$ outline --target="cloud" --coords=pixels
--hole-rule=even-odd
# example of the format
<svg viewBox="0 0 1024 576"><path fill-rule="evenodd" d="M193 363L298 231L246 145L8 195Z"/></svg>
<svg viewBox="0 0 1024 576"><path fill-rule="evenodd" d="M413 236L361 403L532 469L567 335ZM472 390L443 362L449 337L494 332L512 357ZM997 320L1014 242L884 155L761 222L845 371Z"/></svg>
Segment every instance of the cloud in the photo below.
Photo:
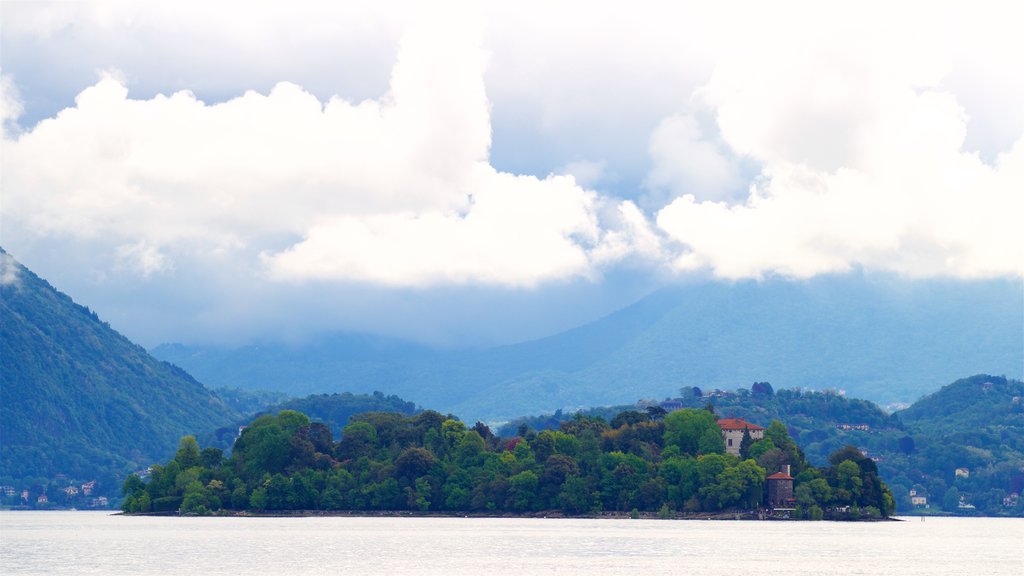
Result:
<svg viewBox="0 0 1024 576"><path fill-rule="evenodd" d="M298 85L281 81L267 95L252 91L218 104L206 104L187 90L148 99L131 99L124 79L110 73L78 95L74 105L4 145L5 214L40 237L87 240L110 246L120 267L146 278L175 268L174 258L223 258L258 253L268 278L292 281L324 279L402 286L474 283L525 286L598 274L591 253L607 235L598 212L615 203L579 186L573 178L518 176L497 171L489 165L490 111L483 80L486 58L480 46L478 15L459 10L425 17L405 30L387 94L355 104L335 96L324 103ZM631 235L624 231L613 236L620 247ZM601 263L613 253L628 256L620 249L602 251Z"/></svg>
<svg viewBox="0 0 1024 576"><path fill-rule="evenodd" d="M370 282L391 285L410 284L424 286L451 283L482 283L530 287L544 281L571 278L592 272L586 248L599 242L600 231L594 211L596 196L579 188L570 177L551 177L544 179L500 173L482 163L477 165L468 188L475 191L464 214L435 211L392 213L363 217L343 216L314 227L302 242L279 254L263 256L277 278L309 277Z"/></svg>
<svg viewBox="0 0 1024 576"><path fill-rule="evenodd" d="M645 181L645 187L673 198L688 194L703 200L720 200L734 197L746 188L738 161L729 149L707 138L699 126L695 116L678 114L667 117L656 128L650 139L649 150L652 160L652 167Z"/></svg>
<svg viewBox="0 0 1024 576"><path fill-rule="evenodd" d="M658 227L684 247L673 263L679 270L710 269L719 276L734 278L771 275L805 277L859 267L919 277L946 276L969 278L1024 275L1024 233L1013 216L1024 213L1023 138L989 164L964 148L969 118L956 96L940 86L951 64L941 23L930 22L909 41L905 28L885 23L869 36L862 33L875 22L870 12L824 28L807 25L821 15L812 10L806 19L775 28L747 30L757 51L725 55L698 96L714 110L721 137L734 154L751 158L762 167L748 197L737 204L688 192L657 213ZM715 154L695 145L693 130L675 130L666 146L690 147L689 160L699 166L701 157L716 174ZM655 138L652 153L661 146Z"/></svg>
<svg viewBox="0 0 1024 576"><path fill-rule="evenodd" d="M627 11L612 3L446 4L418 10L416 4L307 3L244 5L220 2L200 5L176 3L16 3L4 9L0 93L3 242L6 249L70 290L124 312L118 322L157 325L155 317L139 320L148 299L176 302L172 321L212 330L252 322L271 307L283 319L296 299L328 302L334 293L363 295L290 321L327 328L349 322L358 307L367 329L393 313L392 326L404 325L411 309L432 307L429 295L447 292L449 308L423 325L433 325L470 292L480 304L461 326L473 325L490 303L586 288L598 292L618 280L617 299L604 295L605 311L627 302L623 286L650 288L665 271L736 278L781 275L797 277L861 268L918 276L1022 276L1021 200L1024 85L1016 73L1024 47L1006 7L873 5L844 9L810 3L638 4Z"/></svg>
<svg viewBox="0 0 1024 576"><path fill-rule="evenodd" d="M593 187L602 181L606 176L605 172L606 162L602 161L576 160L568 163L555 172L559 174L571 175L579 185L586 187Z"/></svg>
<svg viewBox="0 0 1024 576"><path fill-rule="evenodd" d="M8 74L4 74L0 73L0 138L6 138L8 134L16 133L18 129L16 122L23 112L23 106L17 88L14 83L13 78Z"/></svg>
<svg viewBox="0 0 1024 576"><path fill-rule="evenodd" d="M0 286L17 286L20 282L20 274L18 264L13 257L5 252L0 252Z"/></svg>
<svg viewBox="0 0 1024 576"><path fill-rule="evenodd" d="M147 244L144 240L136 243L119 246L116 250L116 257L120 267L130 269L146 280L155 274L166 272L173 268L166 255L162 253L158 247Z"/></svg>

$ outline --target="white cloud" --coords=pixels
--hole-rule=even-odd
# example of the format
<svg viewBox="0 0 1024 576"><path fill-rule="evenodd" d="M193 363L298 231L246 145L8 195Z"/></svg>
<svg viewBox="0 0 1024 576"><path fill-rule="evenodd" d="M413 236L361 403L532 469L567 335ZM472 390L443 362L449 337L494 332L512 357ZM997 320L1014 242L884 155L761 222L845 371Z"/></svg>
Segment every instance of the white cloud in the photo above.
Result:
<svg viewBox="0 0 1024 576"><path fill-rule="evenodd" d="M16 121L23 111L23 106L17 88L14 83L13 78L8 74L4 74L0 73L0 138L6 138L8 135L17 131Z"/></svg>
<svg viewBox="0 0 1024 576"><path fill-rule="evenodd" d="M688 194L703 200L719 200L731 198L744 191L745 187L737 160L719 144L708 139L701 130L696 119L691 115L673 115L664 119L651 136L649 150L652 160L652 167L645 181L647 187L656 191L663 189L670 193L672 198Z"/></svg>
<svg viewBox="0 0 1024 576"><path fill-rule="evenodd" d="M721 276L733 278L775 274L803 277L861 267L915 276L991 277L1024 275L1024 230L1015 221L1024 210L1023 139L989 165L964 148L968 117L955 95L939 88L950 63L942 26L926 28L910 37L904 28L885 23L866 36L876 23L871 12L824 28L806 26L820 13L788 26L749 32L758 51L723 57L701 95L715 109L722 138L736 153L750 156L764 167L747 201L737 205L684 195L657 215L658 226L685 248L674 264L681 269L709 268Z"/></svg>
<svg viewBox="0 0 1024 576"><path fill-rule="evenodd" d="M173 265L169 260L166 255L162 253L158 247L147 244L144 240L136 243L119 246L116 250L116 257L120 267L129 269L143 278L147 279L156 274L166 272L172 269Z"/></svg>
<svg viewBox="0 0 1024 576"><path fill-rule="evenodd" d="M123 77L106 77L79 92L74 105L3 142L3 213L7 229L52 243L91 243L110 263L140 276L173 275L195 257L210 261L242 260L275 281L312 279L408 286L478 283L521 287L597 276L607 267L635 261L737 277L777 274L804 276L862 266L915 275L988 276L1021 274L1020 229L1011 217L1021 213L1021 115L1009 103L1024 97L1016 80L992 97L991 84L971 85L957 64L986 62L1010 77L1022 51L1010 25L997 26L999 41L986 39L985 18L962 19L955 10L871 5L838 13L817 4L699 6L644 4L625 12L613 4L458 5L412 11L318 4L243 10L226 2L198 8L171 3L78 5L71 11L20 6L5 14L4 37L20 46L19 71L31 65L55 78L113 65L125 67ZM3 76L0 115L15 119L21 107L10 76ZM601 194L606 187L626 188L642 207L663 207L653 224L635 204ZM523 157L524 177L499 168L491 149L504 147L508 160ZM1000 54L969 53L973 46L994 46ZM492 126L506 136L504 143L492 142ZM762 170L754 180L739 164ZM999 72L974 75L992 83ZM990 108L1007 112L1001 125ZM202 100L209 93L233 97Z"/></svg>
<svg viewBox="0 0 1024 576"><path fill-rule="evenodd" d="M591 254L605 235L597 214L607 202L578 186L571 177L524 178L496 171L488 163L491 115L483 81L485 56L480 47L478 16L461 9L433 14L406 28L387 95L355 104L336 97L324 103L298 85L281 81L267 95L253 92L210 106L187 91L145 99L130 99L125 81L111 73L79 94L73 106L4 145L4 213L40 237L93 241L112 250L118 266L145 278L174 269L177 258L216 258L259 253L271 279L325 279L405 286L475 283L524 286L597 274Z"/></svg>
<svg viewBox="0 0 1024 576"><path fill-rule="evenodd" d="M0 286L7 286L18 285L20 281L20 277L18 265L14 258L5 252L0 252Z"/></svg>
<svg viewBox="0 0 1024 576"><path fill-rule="evenodd" d="M314 227L302 242L282 253L264 257L277 277L308 277L362 281L392 285L429 285L472 282L531 287L543 281L566 279L592 273L586 249L599 240L600 232L594 211L595 195L578 188L570 177L551 177L544 180L495 172L485 164L477 165L472 178L473 197L465 214L436 211L391 213L365 217L342 216Z"/></svg>
<svg viewBox="0 0 1024 576"><path fill-rule="evenodd" d="M568 163L555 172L561 174L570 175L575 179L576 183L584 187L591 188L601 182L606 176L605 172L606 164L604 161L577 160Z"/></svg>

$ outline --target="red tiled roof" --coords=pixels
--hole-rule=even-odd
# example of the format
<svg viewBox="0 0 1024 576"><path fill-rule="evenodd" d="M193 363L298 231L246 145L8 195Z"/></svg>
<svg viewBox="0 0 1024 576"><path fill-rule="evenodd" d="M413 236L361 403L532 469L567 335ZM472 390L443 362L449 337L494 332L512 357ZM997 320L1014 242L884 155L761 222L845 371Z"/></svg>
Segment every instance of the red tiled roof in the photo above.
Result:
<svg viewBox="0 0 1024 576"><path fill-rule="evenodd" d="M724 430L742 430L745 428L753 431L756 430L764 430L764 428L737 418L730 419L722 419L718 421L719 426Z"/></svg>
<svg viewBox="0 0 1024 576"><path fill-rule="evenodd" d="M768 480L794 480L791 476L782 472L778 472L767 477Z"/></svg>

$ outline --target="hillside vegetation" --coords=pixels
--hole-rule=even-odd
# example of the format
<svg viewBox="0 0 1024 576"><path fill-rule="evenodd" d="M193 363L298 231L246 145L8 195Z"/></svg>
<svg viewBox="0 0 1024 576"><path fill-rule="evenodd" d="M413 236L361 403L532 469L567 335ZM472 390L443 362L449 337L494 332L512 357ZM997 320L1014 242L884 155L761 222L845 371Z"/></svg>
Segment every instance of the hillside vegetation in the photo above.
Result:
<svg viewBox="0 0 1024 576"><path fill-rule="evenodd" d="M671 404L694 408L705 406L723 417L737 417L765 427L774 419L786 421L788 430L812 464L825 465L830 454L850 444L876 463L880 474L893 491L899 513L938 512L961 515L1024 516L1024 438L1024 383L1000 376L977 375L954 382L925 397L904 410L889 415L872 402L842 396L835 391L775 390L765 381L736 391L684 389L681 397L670 399ZM530 430L554 429L577 417L610 419L624 411L658 411L662 403L643 400L636 404L594 408L571 414L560 412L514 419L499 430L504 437ZM927 507L912 505L910 490L928 499Z"/></svg>
<svg viewBox="0 0 1024 576"><path fill-rule="evenodd" d="M354 394L345 392L338 394L319 394L261 406L258 410L254 410L245 418L240 419L230 426L223 427L200 438L205 444L227 450L231 448L241 427L249 423L253 418L268 414L272 415L287 410L300 412L317 422L327 425L334 434L339 435L353 416L369 412L386 412L410 416L421 411L416 405L393 395L387 396L377 391L372 394Z"/></svg>
<svg viewBox="0 0 1024 576"><path fill-rule="evenodd" d="M881 453L885 461L879 466L899 488L912 488L929 497L930 507L963 514L982 512L988 514L1007 513L1024 517L1024 479L1024 382L991 375L976 375L947 385L897 414L903 422L912 442ZM1016 504L1004 502L1013 493L1019 496Z"/></svg>
<svg viewBox="0 0 1024 576"><path fill-rule="evenodd" d="M237 414L183 370L156 359L112 329L88 309L76 303L12 259L13 278L0 285L0 451L0 484L30 488L32 498L48 493L54 502L60 502L59 489L78 482L98 480L95 494L116 494L120 481L116 478L173 454L173 447L181 435L218 427L237 418ZM1 249L0 257L11 258Z"/></svg>

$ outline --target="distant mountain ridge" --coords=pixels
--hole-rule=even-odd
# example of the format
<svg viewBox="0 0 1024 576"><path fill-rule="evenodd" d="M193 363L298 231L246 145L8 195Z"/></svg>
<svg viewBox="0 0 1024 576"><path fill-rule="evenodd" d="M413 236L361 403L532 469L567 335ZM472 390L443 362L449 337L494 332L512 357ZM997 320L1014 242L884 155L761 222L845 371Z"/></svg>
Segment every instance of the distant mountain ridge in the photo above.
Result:
<svg viewBox="0 0 1024 576"><path fill-rule="evenodd" d="M757 381L769 381L779 387L834 388L877 402L910 402L932 391L932 383L947 381L958 374L987 372L1019 377L1024 363L1024 286L1020 280L961 281L947 280L911 281L850 275L799 281L709 283L666 288L595 322L547 338L478 351L443 352L389 338L348 334L330 335L303 346L267 344L231 349L167 345L156 348L153 354L182 366L210 385L283 390L293 395L341 391L364 392L379 390L468 419L498 420L564 408L634 402L637 397L668 397L684 386L731 389Z"/></svg>
<svg viewBox="0 0 1024 576"><path fill-rule="evenodd" d="M292 410L303 413L313 421L325 424L331 429L332 433L339 437L352 416L369 412L388 412L411 416L423 411L413 403L404 401L396 396L386 396L378 391L372 394L353 394L345 392L332 394L316 394L301 398L294 398L264 406L252 414L248 414L231 425L210 432L198 438L202 444L214 446L229 451L238 435L240 427L248 425L253 419L264 414L275 415L284 410Z"/></svg>
<svg viewBox="0 0 1024 576"><path fill-rule="evenodd" d="M69 480L108 479L106 488L117 494L119 483L110 481L113 477L171 456L179 438L233 421L238 415L184 370L158 360L101 321L94 312L76 303L0 250L8 273L0 287L0 476L10 482L33 481L38 485L61 474Z"/></svg>

